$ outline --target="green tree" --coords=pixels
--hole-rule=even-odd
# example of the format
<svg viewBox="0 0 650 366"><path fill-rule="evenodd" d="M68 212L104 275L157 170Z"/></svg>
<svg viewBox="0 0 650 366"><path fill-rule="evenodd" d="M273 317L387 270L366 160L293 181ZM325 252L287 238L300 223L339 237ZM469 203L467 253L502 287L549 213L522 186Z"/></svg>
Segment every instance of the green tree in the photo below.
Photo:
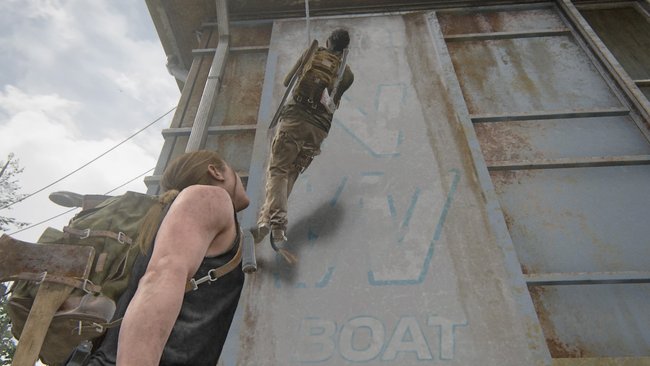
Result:
<svg viewBox="0 0 650 366"><path fill-rule="evenodd" d="M22 172L25 168L20 168L18 159L14 157L14 153L10 153L6 161L0 161L0 211L11 209L10 205L22 199L26 195L17 193L20 189L16 176ZM10 227L21 228L28 225L28 223L18 221L14 218L0 214L0 231L8 231Z"/></svg>
<svg viewBox="0 0 650 366"><path fill-rule="evenodd" d="M25 195L17 193L20 188L16 177L23 171L13 153L10 153L6 161L0 161L0 210L7 210L11 209L10 205L22 199ZM4 283L0 283L0 365L9 365L13 359L16 345L11 332L10 320L7 314L5 305L7 298L6 294L7 288ZM20 228L29 224L21 222L11 217L0 215L0 231L8 231L10 227Z"/></svg>
<svg viewBox="0 0 650 366"><path fill-rule="evenodd" d="M0 307L0 365L10 365L15 351L15 343L11 331L9 318L6 312L6 302L7 296L5 296L6 291L6 287L4 283L0 283L0 294L2 297Z"/></svg>

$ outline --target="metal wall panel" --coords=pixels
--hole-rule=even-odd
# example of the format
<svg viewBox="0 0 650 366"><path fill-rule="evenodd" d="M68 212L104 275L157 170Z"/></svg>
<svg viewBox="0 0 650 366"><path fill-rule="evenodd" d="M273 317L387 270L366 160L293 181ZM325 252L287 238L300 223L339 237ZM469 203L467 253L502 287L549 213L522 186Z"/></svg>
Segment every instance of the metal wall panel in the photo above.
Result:
<svg viewBox="0 0 650 366"><path fill-rule="evenodd" d="M604 282L648 282L647 270L650 266L650 230L644 218L650 214L650 173L647 136L646 121L635 120L614 84L577 38L570 23L557 24L563 17L559 10L552 6L543 11L539 10L523 15L521 9L472 12L449 12L438 16L453 66L507 225L539 316L552 357L646 356L650 354L646 325L650 315L647 285L605 285ZM492 21L485 27L465 26L462 20L473 19L477 20L500 18L513 26L504 26ZM560 34L546 30L558 27L571 31ZM538 285L553 283L553 287Z"/></svg>
<svg viewBox="0 0 650 366"><path fill-rule="evenodd" d="M466 144L455 132L455 111L449 110L440 73L430 71L440 67L433 51L426 14L313 19L311 34L322 42L333 28L344 26L353 32L349 60L356 82L345 96L320 154L296 183L289 202L288 249L300 258L294 267L283 262L266 243L258 246L258 273L248 277L240 308L222 362L226 365L349 365L361 363L384 365L413 365L437 363L452 365L541 365L551 363L539 327L524 315L504 270L503 257L485 219L480 192L472 180L473 166L459 154ZM275 23L266 70L275 74L265 82L275 93L263 94L262 107L275 106L284 90L280 83L306 45L304 22L286 20ZM264 170L251 171L252 210L260 206ZM256 138L254 155L266 159L268 152L268 140ZM260 123L268 121L269 115L260 117Z"/></svg>
<svg viewBox="0 0 650 366"><path fill-rule="evenodd" d="M598 357L605 355L612 357L624 357L647 356L650 352L650 311L647 311L650 284L617 284L615 285L549 286L537 287L531 290L549 346L551 353L555 358ZM629 360L629 365L647 365L648 358L644 360ZM616 365L620 364L611 362L601 364ZM592 364L597 364L592 360Z"/></svg>
<svg viewBox="0 0 650 366"><path fill-rule="evenodd" d="M490 172L492 177L521 263L527 273L560 273L583 272L642 271L650 268L649 244L650 240L650 227L642 217L647 216L650 204L650 166L612 167L552 169Z"/></svg>
<svg viewBox="0 0 650 366"><path fill-rule="evenodd" d="M499 161L566 158L584 158L594 156L638 155L650 154L650 143L639 133L639 129L629 116L609 117L542 120L520 121L510 121L506 123L475 123L475 130L480 142L483 153L488 164Z"/></svg>
<svg viewBox="0 0 650 366"><path fill-rule="evenodd" d="M478 33L499 32L525 32L533 30L552 30L565 28L565 25L557 14L547 7L542 7L538 9L532 8L526 8L518 10L512 10L477 12L471 9L449 13L440 13L438 17L443 34L448 36L455 35Z"/></svg>
<svg viewBox="0 0 650 366"><path fill-rule="evenodd" d="M650 21L647 16L630 2L628 6L605 9L586 9L579 11L605 44L632 79L650 79Z"/></svg>
<svg viewBox="0 0 650 366"><path fill-rule="evenodd" d="M223 83L219 94L217 98L217 103L219 107L216 111L211 122L211 126L220 125L255 125L257 122L257 114L260 102L262 85L266 60L266 52L256 52L254 53L231 53L225 70Z"/></svg>
<svg viewBox="0 0 650 366"><path fill-rule="evenodd" d="M545 37L463 42L449 42L448 47L471 115L495 114L504 115L537 112L552 112L615 108L622 106L585 54L569 36L550 36Z"/></svg>

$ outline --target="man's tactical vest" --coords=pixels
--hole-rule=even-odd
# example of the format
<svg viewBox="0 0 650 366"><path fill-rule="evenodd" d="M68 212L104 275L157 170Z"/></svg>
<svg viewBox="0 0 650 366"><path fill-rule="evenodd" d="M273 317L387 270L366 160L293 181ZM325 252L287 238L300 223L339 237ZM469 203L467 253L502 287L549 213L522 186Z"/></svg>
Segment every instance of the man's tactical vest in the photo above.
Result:
<svg viewBox="0 0 650 366"><path fill-rule="evenodd" d="M313 107L317 108L320 102L321 96L325 88L332 88L335 81L341 60L337 55L325 48L319 48L312 57L305 65L293 93L294 99L298 102L304 103Z"/></svg>

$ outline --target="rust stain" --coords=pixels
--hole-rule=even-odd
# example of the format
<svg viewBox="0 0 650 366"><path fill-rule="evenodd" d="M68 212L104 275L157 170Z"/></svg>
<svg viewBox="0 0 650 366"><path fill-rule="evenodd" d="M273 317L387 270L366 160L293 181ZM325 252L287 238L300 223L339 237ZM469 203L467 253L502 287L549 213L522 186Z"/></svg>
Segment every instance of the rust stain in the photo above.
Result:
<svg viewBox="0 0 650 366"><path fill-rule="evenodd" d="M443 34L448 35L454 35L476 33L484 33L500 31L504 29L503 20L505 13L501 12L475 12L471 13L465 13L455 14L443 13L438 16Z"/></svg>
<svg viewBox="0 0 650 366"><path fill-rule="evenodd" d="M248 26L240 25L230 27L230 37L231 47L269 46L270 42L272 28L272 23L267 24Z"/></svg>
<svg viewBox="0 0 650 366"><path fill-rule="evenodd" d="M578 345L572 345L562 341L555 331L554 326L549 314L553 312L548 309L543 301L543 297L547 292L553 290L540 286L530 286L529 291L541 326L550 352L553 358L578 358L587 356L586 351Z"/></svg>
<svg viewBox="0 0 650 366"><path fill-rule="evenodd" d="M503 123L480 123L474 125L477 137L478 137L486 162L489 166L491 162L517 160L529 158L534 155L534 150L531 143L526 135L520 132L519 125L511 122Z"/></svg>
<svg viewBox="0 0 650 366"><path fill-rule="evenodd" d="M223 125L256 124L261 97L266 59L266 54L251 53L249 54L234 54L230 56L225 70L223 83L218 98L218 110L215 112L223 116Z"/></svg>
<svg viewBox="0 0 650 366"><path fill-rule="evenodd" d="M485 42L479 41L471 41L473 42L451 43L448 44L449 53L457 75L460 86L470 114L479 114L486 111L481 110L482 104L491 103L492 96L481 92L485 90L490 90L491 81L491 77L498 68L498 62L490 41Z"/></svg>

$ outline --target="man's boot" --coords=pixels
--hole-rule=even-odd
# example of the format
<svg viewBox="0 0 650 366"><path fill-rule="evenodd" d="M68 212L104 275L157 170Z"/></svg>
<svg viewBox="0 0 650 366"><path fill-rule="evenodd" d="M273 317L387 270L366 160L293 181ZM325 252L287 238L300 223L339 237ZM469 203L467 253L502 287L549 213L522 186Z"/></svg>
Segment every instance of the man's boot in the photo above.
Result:
<svg viewBox="0 0 650 366"><path fill-rule="evenodd" d="M269 233L270 232L270 228L269 224L265 223L263 223L258 225L258 227L249 229L252 235L253 235L254 241L255 244L259 244Z"/></svg>
<svg viewBox="0 0 650 366"><path fill-rule="evenodd" d="M273 228L272 231L271 235L273 242L276 246L279 245L281 246L285 244L288 240L285 234L285 233L284 229L277 228Z"/></svg>

